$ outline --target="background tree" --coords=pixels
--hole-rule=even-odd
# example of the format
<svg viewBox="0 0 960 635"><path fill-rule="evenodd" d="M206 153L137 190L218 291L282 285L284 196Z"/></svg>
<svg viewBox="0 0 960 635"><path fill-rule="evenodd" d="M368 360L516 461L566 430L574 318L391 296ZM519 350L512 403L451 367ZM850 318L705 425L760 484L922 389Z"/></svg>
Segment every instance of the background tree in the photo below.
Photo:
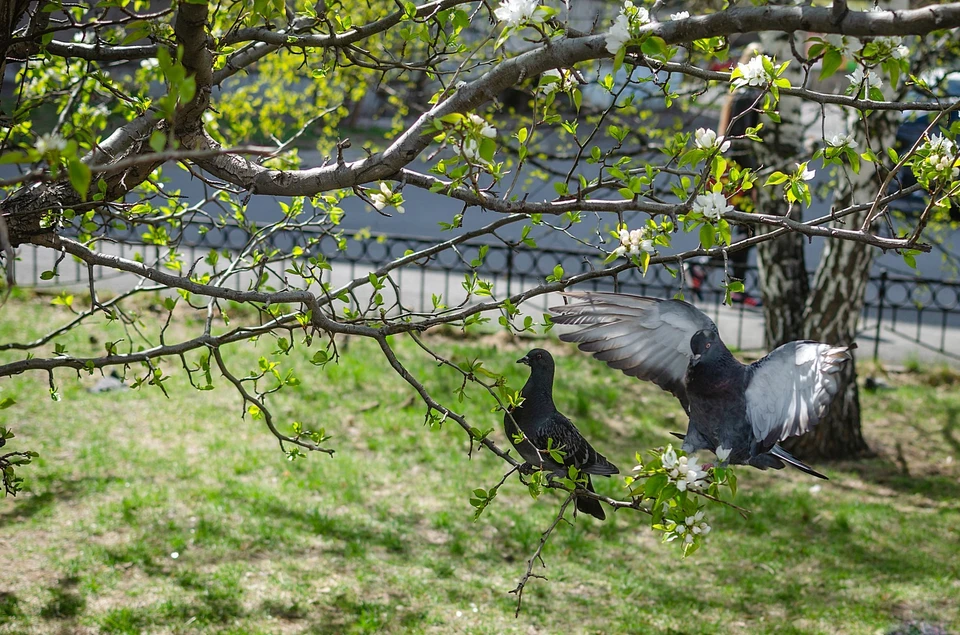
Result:
<svg viewBox="0 0 960 635"><path fill-rule="evenodd" d="M485 422L467 422L445 398L431 394L396 355L391 338L407 336L464 381L459 393L478 390L503 409L516 399L516 392L480 360L455 360L428 347L417 334L447 324L467 332L484 328L493 315L508 332L544 332L550 324L523 311L529 299L636 268L663 266L677 272L691 256L719 256L775 240L825 239L830 245L804 308L803 334L842 344L852 338L864 273L876 248L913 255L930 249L920 238L932 212L943 209L957 190L956 130L931 127L921 142L899 154L887 152L891 121L904 109L944 113L957 105L940 100L911 62L913 52L957 36L960 3L893 12L799 6L734 7L692 16L625 3L615 14L518 0L493 5L459 0L412 3L175 3L158 7L142 1L110 0L91 5L43 1L7 4L3 154L5 198L0 205L0 241L9 275L17 246L34 245L48 251L52 276L65 257L89 267L89 307L66 292L54 300L77 313L69 323L37 341L5 343L0 348L27 352L23 358L0 365L0 377L31 371L47 372L53 399L67 370L92 374L116 366L139 387L164 389L167 374L183 371L200 391L221 377L237 388L245 413L264 422L291 460L308 450L332 453L324 421L279 422L270 409L270 395L300 380L284 371L284 356L296 347L312 347L318 369L345 353L339 344L347 335L374 339L391 367L423 398L426 422L455 421L471 441L517 466L493 440ZM562 234L594 250L594 268L573 274L558 266L547 280L506 295L478 274L486 252L479 248L459 298L434 297L432 311L408 307L400 274L447 252L463 257L468 242L481 237L530 251L548 234ZM346 280L317 247L325 239L347 250L343 200L356 197L383 214L423 213L403 206L410 189L429 190L448 204L447 239ZM778 150L755 171L730 168L723 131L691 130L738 85L759 89L759 122L743 138ZM729 193L758 187L798 209L810 203L809 172L822 161L848 183L828 217L807 220L774 209L748 214L725 204ZM836 109L843 121L856 122L854 143L820 134L817 154L798 146L785 156L769 139L788 136L803 102ZM909 192L887 193L888 176L908 169L931 194L931 204L920 218L886 236L874 230L890 201ZM790 35L790 52L759 55L729 71L707 70L710 61L730 59L729 36L772 29ZM246 242L233 252L211 251L203 261L186 261L180 246L189 234L242 228ZM123 322L129 336L100 350L66 350L56 339L69 329L95 329L105 320ZM375 90L389 130L352 141L340 133ZM251 369L231 369L221 349L253 338L273 338L277 349ZM163 183L177 169L201 181L208 192L202 201L185 200ZM100 292L95 267L133 275L138 282L119 294ZM839 74L837 58L856 64L850 81L840 78L833 93L810 87L815 63L823 80ZM890 86L921 85L930 99L906 102L879 90L874 76ZM131 233L148 248L128 259L112 247L119 232ZM174 337L170 325L175 313L201 317L192 336ZM160 315L145 315L132 301L137 295L159 294ZM685 251L671 247L677 232L696 232L701 246ZM768 267L766 293L804 275L797 268L776 278ZM540 179L550 181L556 195L539 201L524 191ZM731 223L771 229L733 242ZM313 143L328 159L305 164L298 150ZM475 497L478 514L496 494L496 487ZM651 95L669 110L654 114L640 97ZM640 500L602 499L616 506L643 509ZM742 283L725 274L727 293L742 290ZM837 415L854 429L855 409ZM861 449L854 437L843 450Z"/></svg>

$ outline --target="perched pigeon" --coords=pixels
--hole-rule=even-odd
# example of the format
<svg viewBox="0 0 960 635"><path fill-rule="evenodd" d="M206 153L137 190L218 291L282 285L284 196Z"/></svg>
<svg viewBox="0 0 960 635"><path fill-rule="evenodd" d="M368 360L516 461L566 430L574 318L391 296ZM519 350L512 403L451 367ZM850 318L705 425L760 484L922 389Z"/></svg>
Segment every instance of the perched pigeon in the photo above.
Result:
<svg viewBox="0 0 960 635"><path fill-rule="evenodd" d="M505 433L523 458L534 468L540 468L561 476L567 476L567 468L572 465L586 475L586 490L594 492L590 475L608 476L619 473L619 469L595 450L585 439L570 420L556 409L552 396L555 365L551 353L542 349L534 349L518 361L531 367L531 375L521 391L522 404L503 416ZM597 499L578 497L576 501L577 509L602 521L606 515ZM548 448L558 450L563 453L563 465L553 460L548 452Z"/></svg>
<svg viewBox="0 0 960 635"><path fill-rule="evenodd" d="M725 346L713 321L695 307L680 300L665 300L622 294L587 292L566 294L576 302L551 309L556 324L585 325L581 330L560 335L562 340L579 344L580 349L626 374L652 382L677 396L690 418L682 449L688 453L704 449L714 452L722 462L751 465L763 469L782 469L785 462L815 477L827 478L788 454L777 442L805 433L818 424L840 387L835 375L851 357L850 351L855 345L838 347L811 341L789 342L748 367L740 363Z"/></svg>

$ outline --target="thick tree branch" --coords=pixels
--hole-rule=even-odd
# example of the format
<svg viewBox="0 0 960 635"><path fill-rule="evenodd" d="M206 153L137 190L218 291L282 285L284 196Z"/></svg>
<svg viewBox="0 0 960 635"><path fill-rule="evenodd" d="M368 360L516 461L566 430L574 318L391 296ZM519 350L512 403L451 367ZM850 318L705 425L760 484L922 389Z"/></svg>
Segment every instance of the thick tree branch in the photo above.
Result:
<svg viewBox="0 0 960 635"><path fill-rule="evenodd" d="M46 45L46 50L52 54L64 58L103 62L120 62L156 58L159 45L153 44L122 46L115 46L57 41L55 39Z"/></svg>

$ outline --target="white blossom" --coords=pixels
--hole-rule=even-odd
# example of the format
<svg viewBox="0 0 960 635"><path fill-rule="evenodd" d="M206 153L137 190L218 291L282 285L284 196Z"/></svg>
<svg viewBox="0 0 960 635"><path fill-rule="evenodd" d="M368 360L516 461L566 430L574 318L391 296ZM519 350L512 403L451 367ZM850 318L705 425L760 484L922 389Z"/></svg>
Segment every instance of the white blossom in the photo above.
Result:
<svg viewBox="0 0 960 635"><path fill-rule="evenodd" d="M810 181L815 177L816 171L806 169L807 162L802 163L796 163L797 170L800 174L803 181Z"/></svg>
<svg viewBox="0 0 960 635"><path fill-rule="evenodd" d="M739 63L736 68L740 73L740 77L732 80L734 87L741 88L748 86L759 87L765 86L771 79L764 65L764 59L769 63L772 63L769 57L765 55L757 55L746 63Z"/></svg>
<svg viewBox="0 0 960 635"><path fill-rule="evenodd" d="M665 469L669 471L676 465L678 460L677 455L672 445L668 445L661 458L662 464Z"/></svg>
<svg viewBox="0 0 960 635"><path fill-rule="evenodd" d="M678 522L671 528L670 532L666 537L666 541L669 542L680 538L684 544L692 544L697 535L704 536L708 534L711 530L711 526L702 520L704 516L703 511L697 511L695 515L686 517L682 522Z"/></svg>
<svg viewBox="0 0 960 635"><path fill-rule="evenodd" d="M687 11L679 11L681 12L671 14L670 16L671 20L680 20L685 19L690 17L690 13Z"/></svg>
<svg viewBox="0 0 960 635"><path fill-rule="evenodd" d="M614 55L631 39L629 27L629 19L622 12L616 19L606 34L606 47L609 52Z"/></svg>
<svg viewBox="0 0 960 635"><path fill-rule="evenodd" d="M390 201L394 194L390 187L384 182L380 182L380 192L374 193L370 195L371 202L378 211L381 211L390 204ZM401 205L397 205L396 209L398 213L403 213L404 209Z"/></svg>
<svg viewBox="0 0 960 635"><path fill-rule="evenodd" d="M902 38L898 36L888 36L884 37L879 37L874 40L879 49L880 55L888 54L895 59L903 59L909 57L910 53L910 49L902 44Z"/></svg>
<svg viewBox="0 0 960 635"><path fill-rule="evenodd" d="M606 34L606 48L610 53L615 55L632 37L632 29L650 22L650 18L648 10L642 7L635 6L631 0L626 0L619 14Z"/></svg>
<svg viewBox="0 0 960 635"><path fill-rule="evenodd" d="M960 167L956 166L952 155L935 153L928 156L926 160L937 172L944 172L950 169L950 175L952 179L957 179L960 174Z"/></svg>
<svg viewBox="0 0 960 635"><path fill-rule="evenodd" d="M149 70L159 67L159 62L157 58L148 58L141 60L140 65L141 68Z"/></svg>
<svg viewBox="0 0 960 635"><path fill-rule="evenodd" d="M381 187L382 193L375 193L370 196L372 202L374 206L378 211L382 210L387 206L388 198L392 193L384 183L381 183Z"/></svg>
<svg viewBox="0 0 960 635"><path fill-rule="evenodd" d="M859 42L855 37L838 34L826 34L823 38L828 44L839 50L840 54L845 57L849 57L859 46Z"/></svg>
<svg viewBox="0 0 960 635"><path fill-rule="evenodd" d="M931 153L935 153L952 154L954 151L954 142L948 138L940 134L935 134L930 136L927 145Z"/></svg>
<svg viewBox="0 0 960 635"><path fill-rule="evenodd" d="M497 19L505 23L509 27L516 27L528 22L534 22L538 21L535 16L539 4L538 0L503 0L500 5L494 12Z"/></svg>
<svg viewBox="0 0 960 635"><path fill-rule="evenodd" d="M883 84L882 79L873 70L868 70L865 75L861 67L858 67L850 74L845 75L850 81L853 86L861 86L865 81L868 88L874 87L877 88L881 88Z"/></svg>
<svg viewBox="0 0 960 635"><path fill-rule="evenodd" d="M874 41L879 48L892 49L902 44L902 38L898 36L882 36L876 38Z"/></svg>
<svg viewBox="0 0 960 635"><path fill-rule="evenodd" d="M732 449L730 448L726 448L722 446L718 446L715 453L719 461L724 462L728 459Z"/></svg>
<svg viewBox="0 0 960 635"><path fill-rule="evenodd" d="M668 473L670 480L674 482L680 491L686 491L689 489L699 489L705 484L704 480L707 476L706 472L702 470L695 455L691 457L683 456L677 459L675 464L670 468L664 466Z"/></svg>
<svg viewBox="0 0 960 635"><path fill-rule="evenodd" d="M496 136L497 130L494 126L490 125L485 119L473 113L469 113L468 117L473 126L479 129L479 134L484 137L493 138Z"/></svg>
<svg viewBox="0 0 960 635"><path fill-rule="evenodd" d="M719 148L721 152L726 152L730 146L730 142L726 140L723 135L718 136L714 130L710 129L699 128L695 133L695 142L698 148L705 150L711 150L715 148Z"/></svg>
<svg viewBox="0 0 960 635"><path fill-rule="evenodd" d="M39 154L44 155L51 152L61 152L66 149L67 143L65 139L56 133L48 133L38 137L36 144L36 149Z"/></svg>
<svg viewBox="0 0 960 635"><path fill-rule="evenodd" d="M830 147L856 149L858 145L851 134L834 134L831 138L827 139L827 143Z"/></svg>
<svg viewBox="0 0 960 635"><path fill-rule="evenodd" d="M724 214L734 210L733 205L728 205L725 197L719 192L712 192L695 197L693 205L693 211L698 212L711 219L718 219Z"/></svg>
<svg viewBox="0 0 960 635"><path fill-rule="evenodd" d="M479 157L479 143L473 139L465 139L462 148L463 156L470 161L476 161Z"/></svg>
<svg viewBox="0 0 960 635"><path fill-rule="evenodd" d="M576 86L575 80L571 77L567 71L562 71L555 69L544 71L542 78L550 77L558 80L545 83L541 82L539 89L544 95L549 95L558 91L565 92Z"/></svg>
<svg viewBox="0 0 960 635"><path fill-rule="evenodd" d="M619 232L620 246L613 251L617 256L628 255L638 255L642 252L653 253L655 249L652 238L648 236L645 230L641 229L637 229L630 231L623 227Z"/></svg>

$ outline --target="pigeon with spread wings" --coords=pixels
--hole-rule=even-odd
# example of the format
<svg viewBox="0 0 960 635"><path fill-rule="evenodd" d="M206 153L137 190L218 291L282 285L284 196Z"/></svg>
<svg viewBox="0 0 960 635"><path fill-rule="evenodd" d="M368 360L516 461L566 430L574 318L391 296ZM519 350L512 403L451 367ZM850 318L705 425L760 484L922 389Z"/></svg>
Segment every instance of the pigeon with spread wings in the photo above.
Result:
<svg viewBox="0 0 960 635"><path fill-rule="evenodd" d="M578 344L580 349L628 375L653 382L677 397L690 417L682 449L688 453L704 449L714 452L722 462L751 465L761 469L782 469L785 462L818 478L826 478L785 451L778 442L807 432L819 423L840 386L836 375L850 358L852 346L834 346L812 341L788 342L750 366L740 363L725 346L713 321L693 305L679 300L666 300L623 294L592 292L570 292L571 303L550 309L556 324L583 326L578 330L559 335L561 340Z"/></svg>

